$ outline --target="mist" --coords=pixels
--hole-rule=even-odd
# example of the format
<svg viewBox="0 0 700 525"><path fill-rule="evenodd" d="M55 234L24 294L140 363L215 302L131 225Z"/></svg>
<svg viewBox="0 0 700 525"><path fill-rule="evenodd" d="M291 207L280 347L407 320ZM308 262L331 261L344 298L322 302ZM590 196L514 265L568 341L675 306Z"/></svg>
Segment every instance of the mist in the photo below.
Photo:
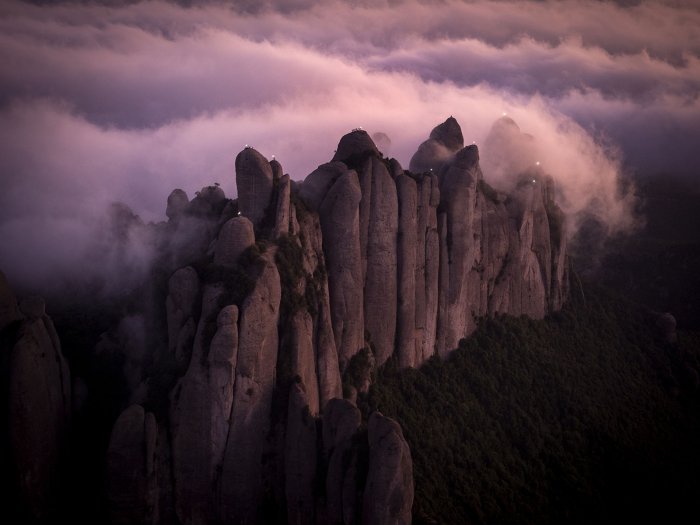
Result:
<svg viewBox="0 0 700 525"><path fill-rule="evenodd" d="M593 214L610 233L629 230L634 224L631 197L620 189L620 174L671 172L694 178L699 155L693 142L700 129L700 11L687 2L644 2L628 7L602 2L292 2L238 3L233 9L214 2L185 7L165 2L35 5L7 1L0 9L0 105L0 267L17 287L41 290L61 276L78 280L85 274L111 281L145 272L153 257L152 240L136 220L118 250L104 249L111 202L123 202L145 223L165 220L165 200L172 189L180 187L190 194L217 181L229 197L235 197L234 156L248 144L269 158L274 155L293 179L300 180L331 156L341 136L357 126L382 135L382 146L406 168L409 159L434 126L452 114L460 122L466 142L481 146L485 179L497 185L504 175L496 160L516 147L484 148L493 123L506 112L535 142L536 160L559 184L562 207L573 220Z"/></svg>

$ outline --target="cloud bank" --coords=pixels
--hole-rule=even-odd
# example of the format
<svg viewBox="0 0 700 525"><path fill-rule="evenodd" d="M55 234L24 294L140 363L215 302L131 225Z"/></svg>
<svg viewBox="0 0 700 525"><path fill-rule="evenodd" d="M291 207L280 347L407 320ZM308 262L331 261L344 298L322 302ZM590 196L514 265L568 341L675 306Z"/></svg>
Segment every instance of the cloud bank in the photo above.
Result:
<svg viewBox="0 0 700 525"><path fill-rule="evenodd" d="M495 120L507 111L524 131L536 137L539 162L562 185L562 204L573 217L593 212L613 231L630 226L629 203L619 192L618 179L622 167L639 173L669 171L692 177L700 159L694 140L700 135L700 11L689 2L641 2L631 6L600 2L464 2L454 1L314 2L300 0L283 2L196 3L191 8L164 2L38 5L7 1L0 8L0 160L3 191L0 196L0 267L20 285L40 287L57 272L80 272L100 231L96 228L112 201L123 201L148 222L164 219L165 199L172 188L181 187L192 196L199 188L218 181L228 196L234 196L234 156L248 143L270 158L274 154L294 179L302 179L319 164L331 158L339 137L356 126L388 135L391 152L404 166L432 127L453 114L462 126L466 142L482 143Z"/></svg>

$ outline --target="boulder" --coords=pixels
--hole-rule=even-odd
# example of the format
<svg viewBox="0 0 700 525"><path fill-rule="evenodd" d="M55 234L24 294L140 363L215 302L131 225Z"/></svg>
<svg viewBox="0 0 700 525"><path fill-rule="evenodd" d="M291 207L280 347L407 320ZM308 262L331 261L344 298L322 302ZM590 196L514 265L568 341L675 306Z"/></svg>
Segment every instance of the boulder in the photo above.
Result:
<svg viewBox="0 0 700 525"><path fill-rule="evenodd" d="M47 518L56 488L55 478L64 441L70 419L71 399L71 381L67 363L63 356L53 324L47 315L21 322L10 350L8 375L9 381L7 393L10 444L19 487L20 503L30 521L41 521ZM33 315L39 312L34 309L41 301L26 309Z"/></svg>
<svg viewBox="0 0 700 525"><path fill-rule="evenodd" d="M356 129L342 137L339 143L335 154L332 161L341 161L347 163L359 160L368 155L375 155L380 156L379 151L367 132L361 129Z"/></svg>
<svg viewBox="0 0 700 525"><path fill-rule="evenodd" d="M367 525L410 524L412 520L411 512L414 494L412 463L411 453L398 423L378 412L373 412L368 421L369 465L363 500L362 522Z"/></svg>
<svg viewBox="0 0 700 525"><path fill-rule="evenodd" d="M167 198L166 216L171 220L177 220L185 213L189 206L189 198L184 190L178 188L173 190Z"/></svg>
<svg viewBox="0 0 700 525"><path fill-rule="evenodd" d="M238 194L238 206L241 214L252 222L255 228L260 227L270 204L273 192L273 170L266 158L251 147L247 147L237 155L235 162L236 183Z"/></svg>
<svg viewBox="0 0 700 525"><path fill-rule="evenodd" d="M237 265L240 254L255 243L254 227L250 219L244 216L237 216L227 221L222 227L215 245L214 263L223 266L232 267Z"/></svg>

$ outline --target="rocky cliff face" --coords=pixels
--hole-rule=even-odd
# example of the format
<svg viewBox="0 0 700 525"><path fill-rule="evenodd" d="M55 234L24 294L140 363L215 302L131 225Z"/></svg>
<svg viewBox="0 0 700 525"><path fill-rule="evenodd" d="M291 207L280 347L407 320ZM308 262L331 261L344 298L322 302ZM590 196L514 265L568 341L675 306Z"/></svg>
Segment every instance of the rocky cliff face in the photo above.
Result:
<svg viewBox="0 0 700 525"><path fill-rule="evenodd" d="M39 522L49 519L55 506L59 469L71 414L71 381L67 364L62 352L60 342L51 319L46 315L44 301L37 297L26 298L18 303L3 274L0 272L0 366L2 385L2 414L6 424L1 427L3 485L8 484L17 498L10 501L9 515L26 522Z"/></svg>
<svg viewBox="0 0 700 525"><path fill-rule="evenodd" d="M434 355L446 356L475 329L479 317L501 313L541 317L561 307L569 291L565 224L555 203L553 183L534 164L519 167L508 195L486 184L476 145L464 147L461 129L453 117L433 129L405 171L396 160L384 158L366 132L357 129L342 138L332 161L320 166L302 182L292 182L279 163L248 147L236 157L237 201L228 200L218 186L205 187L191 202L182 190L175 190L167 200L168 223L160 226L179 255L160 262L167 268L155 306L130 313L98 346L99 352L120 354L129 400L113 427L106 460L110 515L115 523L372 523L410 523L413 494L411 453L398 424L377 412L363 417L355 402L369 386L372 368L395 358L400 367L417 367ZM68 377L58 342L40 303L28 301L18 305L0 278L0 327L10 343L12 441L23 477L23 492L32 496L39 510L68 414ZM30 409L45 414L41 419L25 417ZM146 337L158 327L165 337Z"/></svg>

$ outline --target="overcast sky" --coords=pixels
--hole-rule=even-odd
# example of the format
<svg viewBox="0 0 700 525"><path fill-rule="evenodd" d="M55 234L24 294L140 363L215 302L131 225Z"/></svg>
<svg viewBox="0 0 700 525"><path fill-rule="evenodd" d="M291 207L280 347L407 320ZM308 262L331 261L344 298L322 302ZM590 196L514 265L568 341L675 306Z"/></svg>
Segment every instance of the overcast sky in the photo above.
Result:
<svg viewBox="0 0 700 525"><path fill-rule="evenodd" d="M433 126L453 114L460 122L467 142L483 142L494 120L506 113L537 140L537 157L569 193L565 204L574 213L593 205L610 210L610 224L624 224L625 203L614 192L620 171L636 174L671 173L695 178L700 160L700 8L696 2L504 1L242 1L235 4L187 2L22 3L4 0L0 6L0 224L0 268L20 279L51 270L49 260L71 265L85 240L85 223L93 222L111 201L124 201L147 220L164 220L165 198L177 186L192 195L203 186L218 181L229 196L235 195L234 156L248 143L270 158L274 154L292 178L299 179L330 158L341 135L356 127L385 132L392 141L385 152L407 166L411 155Z"/></svg>

